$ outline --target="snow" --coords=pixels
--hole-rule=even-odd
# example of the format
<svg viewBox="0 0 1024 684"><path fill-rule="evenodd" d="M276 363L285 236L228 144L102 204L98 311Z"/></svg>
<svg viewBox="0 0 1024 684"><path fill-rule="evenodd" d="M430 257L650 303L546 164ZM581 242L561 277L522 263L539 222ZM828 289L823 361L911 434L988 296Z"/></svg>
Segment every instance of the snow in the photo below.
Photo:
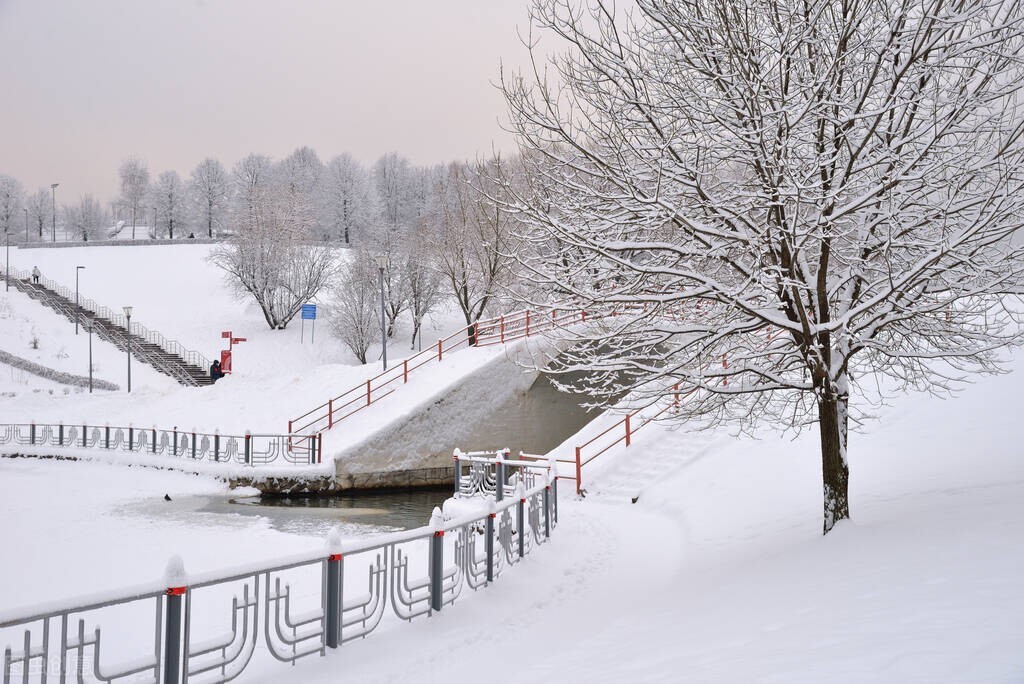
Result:
<svg viewBox="0 0 1024 684"><path fill-rule="evenodd" d="M584 469L586 498L574 501L571 481L560 482L559 522L550 540L488 587L465 594L432 618L384 626L379 632L322 657L246 671L239 682L334 682L342 668L353 681L458 682L487 671L489 681L687 682L1018 682L1024 680L1024 549L1024 465L1017 435L1024 353L1019 353L1008 375L984 378L952 400L902 395L849 443L851 518L821 536L822 501L817 436L812 430L795 439L765 432L758 439L650 425L633 435L632 447L615 447ZM251 492L234 490L206 475L96 462L0 458L0 545L0 615L51 605L79 596L106 597L165 586L170 565L193 583L272 562L368 548L367 528L330 521L298 531L280 528L269 516L233 512L227 501ZM153 276L132 283L132 302L122 302L101 283L90 283L87 292L110 307L134 302L143 322L198 349L221 325L253 340L239 348L239 373L214 387L191 391L141 379L139 393L49 394L42 379L5 387L0 406L4 419L117 415L140 425L194 423L199 427L281 425L294 406L308 407L377 370L355 366L327 335L301 349L294 331L262 331L251 307L233 302L201 260L205 246L170 247L108 248L118 260L90 262L90 273L129 265ZM452 377L490 362L492 352L477 350L423 375L420 387L390 398L394 412L408 411ZM43 322L47 311L10 293L11 315L0 319L0 349ZM87 249L33 251L45 275L81 260ZM446 501L444 526L487 510L487 501ZM607 415L551 453L566 459L574 446L618 419ZM385 402L364 412L362 432L382 426L389 411ZM166 272L140 252L160 253L176 249ZM44 338L57 342L69 323L56 320ZM171 272L190 274L168 291L165 277ZM398 532L382 538L409 539L416 532ZM206 293L207 310L194 297Z"/></svg>

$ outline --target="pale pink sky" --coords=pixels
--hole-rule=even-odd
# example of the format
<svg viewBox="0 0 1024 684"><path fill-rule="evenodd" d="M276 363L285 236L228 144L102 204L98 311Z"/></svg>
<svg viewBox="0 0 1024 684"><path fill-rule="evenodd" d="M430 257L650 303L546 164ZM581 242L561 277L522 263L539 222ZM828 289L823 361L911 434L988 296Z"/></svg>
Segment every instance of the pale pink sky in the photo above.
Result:
<svg viewBox="0 0 1024 684"><path fill-rule="evenodd" d="M505 119L503 99L491 83L499 78L499 64L520 65L527 57L516 30L528 26L528 0L394 0L362 2L351 0L0 0L0 172L18 178L30 191L59 181L58 201L70 201L89 191L105 201L118 193L117 168L122 159L134 155L147 161L152 176L170 168L186 176L204 156L218 157L228 168L251 151L280 158L302 144L312 146L324 160L346 150L368 164L385 152L397 151L419 165L462 159L514 147L498 122Z"/></svg>

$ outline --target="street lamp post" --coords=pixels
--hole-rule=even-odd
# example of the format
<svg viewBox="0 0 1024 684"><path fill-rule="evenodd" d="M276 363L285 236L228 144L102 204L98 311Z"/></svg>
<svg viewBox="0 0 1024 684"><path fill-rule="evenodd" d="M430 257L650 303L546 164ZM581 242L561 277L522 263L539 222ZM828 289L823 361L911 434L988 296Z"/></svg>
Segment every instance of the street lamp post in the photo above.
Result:
<svg viewBox="0 0 1024 684"><path fill-rule="evenodd" d="M81 312L79 301L79 271L85 269L85 266L78 265L80 266L76 266L76 276L75 283L76 281L75 302L75 334L78 335L79 325L79 320Z"/></svg>
<svg viewBox="0 0 1024 684"><path fill-rule="evenodd" d="M88 346L89 356L89 392L93 393L93 373L92 350L92 337L93 325L91 322L85 324L85 328L88 334L88 338L89 342Z"/></svg>
<svg viewBox="0 0 1024 684"><path fill-rule="evenodd" d="M55 243L56 242L55 233L56 211L55 210L55 190L59 185L59 183L54 183L50 185L52 193L52 201L51 214L52 224L51 241Z"/></svg>
<svg viewBox="0 0 1024 684"><path fill-rule="evenodd" d="M130 326L131 316L133 306L124 306L123 310L127 320L127 329L128 333L127 340L127 352L128 356L127 375L127 392L131 393L131 330Z"/></svg>
<svg viewBox="0 0 1024 684"><path fill-rule="evenodd" d="M381 304L381 318L382 350L383 370L387 371L387 352L386 329L385 303L384 286L384 271L388 264L388 258L386 254L381 254L374 257L377 266L379 270L379 280Z"/></svg>

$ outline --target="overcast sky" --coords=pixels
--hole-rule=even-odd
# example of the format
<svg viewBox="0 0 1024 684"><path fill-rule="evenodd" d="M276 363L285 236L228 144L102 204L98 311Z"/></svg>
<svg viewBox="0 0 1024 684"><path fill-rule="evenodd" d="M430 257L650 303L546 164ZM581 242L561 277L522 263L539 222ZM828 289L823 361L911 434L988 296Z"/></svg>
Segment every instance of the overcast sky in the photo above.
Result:
<svg viewBox="0 0 1024 684"><path fill-rule="evenodd" d="M70 202L88 191L105 201L118 193L117 169L122 159L133 155L146 161L152 176L171 168L186 177L202 158L213 155L229 167L251 151L280 158L302 144L313 147L324 161L346 150L367 164L388 151L397 151L418 165L471 158L492 148L512 149L511 140L498 123L505 119L503 99L491 83L499 78L499 64L520 65L527 59L516 30L528 26L526 0L0 0L0 172L18 178L29 191L59 181L58 201Z"/></svg>

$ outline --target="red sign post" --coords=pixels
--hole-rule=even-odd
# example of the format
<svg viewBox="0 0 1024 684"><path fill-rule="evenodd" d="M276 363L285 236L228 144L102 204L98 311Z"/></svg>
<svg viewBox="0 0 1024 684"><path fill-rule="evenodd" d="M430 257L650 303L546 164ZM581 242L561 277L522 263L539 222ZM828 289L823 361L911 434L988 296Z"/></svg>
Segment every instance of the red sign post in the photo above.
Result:
<svg viewBox="0 0 1024 684"><path fill-rule="evenodd" d="M229 345L228 349L221 351L221 372L228 373L232 372L232 349L234 344L246 341L246 338L233 337L231 331L223 331L221 334L222 338L228 339Z"/></svg>

